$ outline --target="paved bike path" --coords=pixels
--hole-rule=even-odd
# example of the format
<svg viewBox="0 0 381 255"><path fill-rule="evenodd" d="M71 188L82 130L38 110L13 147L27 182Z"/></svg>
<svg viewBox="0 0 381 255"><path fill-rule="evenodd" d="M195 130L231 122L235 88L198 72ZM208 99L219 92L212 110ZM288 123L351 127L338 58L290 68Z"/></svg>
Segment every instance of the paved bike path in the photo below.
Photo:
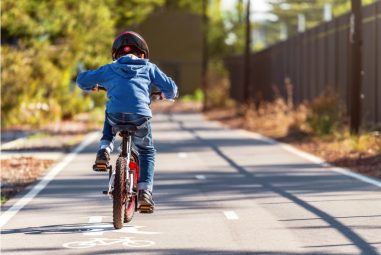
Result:
<svg viewBox="0 0 381 255"><path fill-rule="evenodd" d="M47 186L2 228L1 239L1 254L41 254L45 253L66 254L280 254L379 254L381 250L381 193L378 187L322 168L282 148L238 130L227 129L213 122L205 121L200 114L181 114L169 115L159 114L154 117L153 132L158 151L154 193L157 204L156 211L153 215L136 214L134 219L121 230L113 230L111 219L112 201L100 193L107 185L107 175L92 172L91 168L98 144L93 143L76 156Z"/></svg>

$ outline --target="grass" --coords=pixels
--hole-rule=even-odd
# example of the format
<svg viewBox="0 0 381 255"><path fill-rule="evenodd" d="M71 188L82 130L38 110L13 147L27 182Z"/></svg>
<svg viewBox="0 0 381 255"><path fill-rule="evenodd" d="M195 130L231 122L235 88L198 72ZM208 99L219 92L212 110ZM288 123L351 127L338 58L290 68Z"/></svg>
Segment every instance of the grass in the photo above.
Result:
<svg viewBox="0 0 381 255"><path fill-rule="evenodd" d="M202 102L204 98L204 95L201 89L196 89L194 93L192 94L185 95L180 98L182 101L187 102Z"/></svg>
<svg viewBox="0 0 381 255"><path fill-rule="evenodd" d="M8 200L10 199L6 196L2 195L0 197L0 203L3 204Z"/></svg>
<svg viewBox="0 0 381 255"><path fill-rule="evenodd" d="M353 150L363 152L367 152L373 154L377 154L381 153L381 136L379 132L368 132L361 134L357 136L350 136L349 139L350 148Z"/></svg>
<svg viewBox="0 0 381 255"><path fill-rule="evenodd" d="M27 137L28 140L32 140L37 139L46 138L50 136L51 136L51 135L45 132L38 132L33 134L32 134Z"/></svg>

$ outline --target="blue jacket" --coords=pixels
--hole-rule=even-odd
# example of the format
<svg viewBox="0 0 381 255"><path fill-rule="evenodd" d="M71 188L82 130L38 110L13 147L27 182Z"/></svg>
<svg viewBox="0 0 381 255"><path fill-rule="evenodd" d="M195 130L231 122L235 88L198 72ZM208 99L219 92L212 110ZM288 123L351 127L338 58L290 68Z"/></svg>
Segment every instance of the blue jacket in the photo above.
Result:
<svg viewBox="0 0 381 255"><path fill-rule="evenodd" d="M154 64L145 59L135 58L130 55L127 55L122 57L110 64L105 65L95 70L84 71L79 74L76 81L79 87L86 91L93 89L98 84L106 88L107 90L108 101L106 107L106 111L110 113L120 112L123 113L133 113L142 115L152 117L152 113L149 107L150 101L150 91L153 83L164 93L166 98L173 99L177 94L177 87L173 80L167 76Z"/></svg>

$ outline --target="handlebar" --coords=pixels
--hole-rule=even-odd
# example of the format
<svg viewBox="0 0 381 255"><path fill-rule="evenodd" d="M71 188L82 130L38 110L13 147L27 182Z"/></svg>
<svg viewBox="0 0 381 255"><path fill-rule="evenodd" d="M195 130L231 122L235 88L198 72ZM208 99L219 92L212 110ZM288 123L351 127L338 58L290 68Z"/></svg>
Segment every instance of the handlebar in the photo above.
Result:
<svg viewBox="0 0 381 255"><path fill-rule="evenodd" d="M173 102L176 100L172 99L168 99L164 98L161 91L154 91L156 92L151 92L150 97L152 101L159 100L163 100L171 102ZM94 88L97 89L94 91L100 91L98 90L107 91L107 89L105 87L98 85Z"/></svg>

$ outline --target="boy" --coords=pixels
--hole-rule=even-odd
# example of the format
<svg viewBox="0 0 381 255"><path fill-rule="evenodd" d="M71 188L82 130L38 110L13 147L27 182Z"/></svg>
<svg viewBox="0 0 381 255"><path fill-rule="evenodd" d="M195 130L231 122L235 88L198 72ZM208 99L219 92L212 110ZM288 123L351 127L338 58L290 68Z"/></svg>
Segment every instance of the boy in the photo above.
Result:
<svg viewBox="0 0 381 255"><path fill-rule="evenodd" d="M138 201L140 205L150 206L153 212L154 206L154 202L152 198L154 166L155 160L155 150L152 138L150 122L152 115L151 111L149 107L150 101L150 91L153 83L159 88L165 98L172 99L177 95L177 87L173 80L167 76L155 65L149 62L148 58L149 54L148 46L144 39L137 33L130 31L126 31L117 36L112 47L112 55L113 63L102 66L98 69L83 72L78 75L77 80L78 87L86 91L97 90L100 85L107 90L108 101L106 107L106 113L103 131L103 135L100 142L100 147L97 153L95 164L108 164L113 147L114 137L112 133L112 126L118 124L132 123L142 127L134 134L133 141L139 152L140 172L140 177L138 183Z"/></svg>

